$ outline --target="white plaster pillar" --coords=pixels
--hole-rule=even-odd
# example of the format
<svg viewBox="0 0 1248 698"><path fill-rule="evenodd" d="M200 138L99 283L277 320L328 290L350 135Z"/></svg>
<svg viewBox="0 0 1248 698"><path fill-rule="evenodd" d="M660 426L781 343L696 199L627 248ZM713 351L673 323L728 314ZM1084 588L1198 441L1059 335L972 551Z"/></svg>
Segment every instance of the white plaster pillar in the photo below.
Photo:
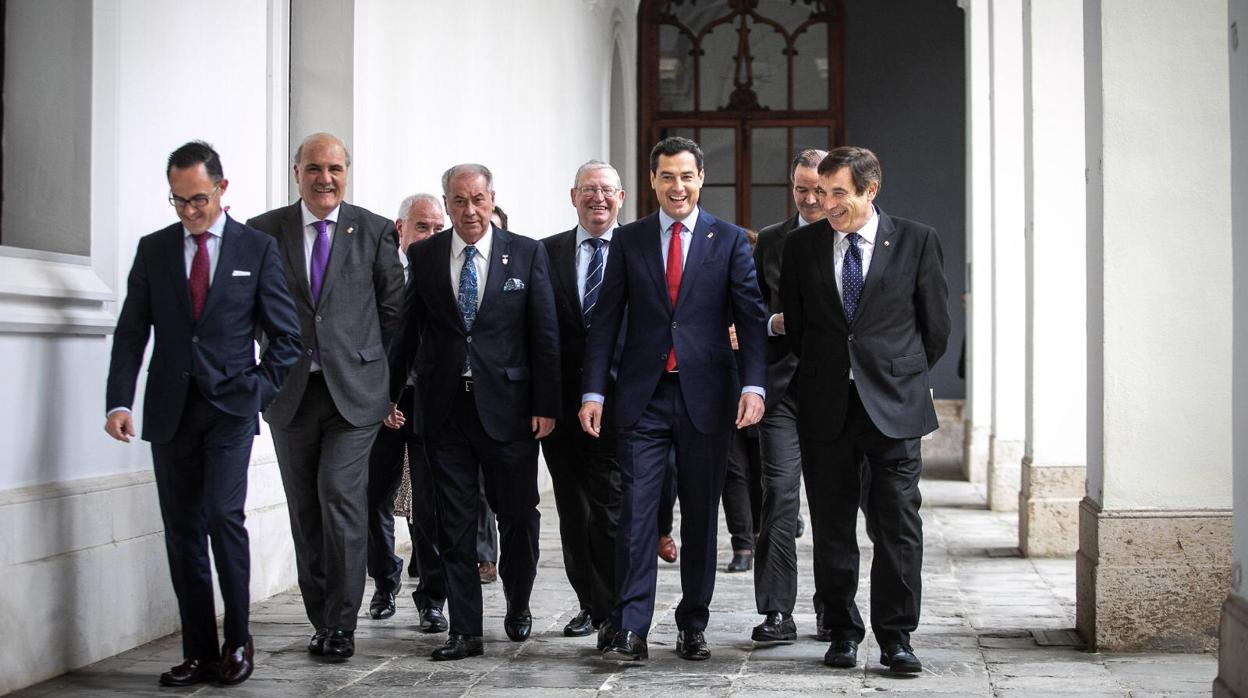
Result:
<svg viewBox="0 0 1248 698"><path fill-rule="evenodd" d="M958 0L965 14L967 97L967 225L966 372L966 401L964 425L963 475L972 483L985 483L987 479L993 403L992 374L993 361L992 268L992 143L989 14L991 0Z"/></svg>
<svg viewBox="0 0 1248 698"><path fill-rule="evenodd" d="M990 21L992 157L992 296L993 378L992 424L987 479L989 508L999 511L1011 511L1017 509L1025 434L1025 233L1023 146L1022 0L991 0Z"/></svg>
<svg viewBox="0 0 1248 698"><path fill-rule="evenodd" d="M1019 500L1019 544L1024 556L1072 555L1078 546L1078 510L1086 479L1086 375L1086 221L1084 179L1085 152L1082 77L1082 0L1024 0L1024 90L1026 250L1026 433Z"/></svg>
<svg viewBox="0 0 1248 698"><path fill-rule="evenodd" d="M290 4L289 95L289 163L303 139L312 133L329 132L340 138L355 156L356 72L356 2L352 0L299 0ZM349 202L356 187L355 168L351 168L346 197ZM297 186L291 185L288 195L291 202L299 197ZM293 178L289 164L286 168L287 176Z"/></svg>
<svg viewBox="0 0 1248 698"><path fill-rule="evenodd" d="M1081 508L1077 579L1078 630L1096 650L1209 650L1216 647L1218 608L1230 583L1231 554L1232 372L1232 252L1226 0L1189 0L1178 12L1168 0L1086 0L1084 18L1088 236L1088 484Z"/></svg>
<svg viewBox="0 0 1248 698"><path fill-rule="evenodd" d="M1232 185L1232 237L1234 282L1233 377L1233 432L1236 436L1233 446L1234 471L1233 494L1234 511L1233 554L1230 591L1223 604L1220 623L1219 673L1213 687L1213 695L1219 698L1248 697L1248 664L1243 659L1248 656L1248 582L1244 579L1248 568L1248 121L1238 118L1231 121ZM1231 0L1229 4L1230 61L1230 114L1237 115L1248 113L1248 46L1241 43L1240 34L1248 40L1248 0Z"/></svg>

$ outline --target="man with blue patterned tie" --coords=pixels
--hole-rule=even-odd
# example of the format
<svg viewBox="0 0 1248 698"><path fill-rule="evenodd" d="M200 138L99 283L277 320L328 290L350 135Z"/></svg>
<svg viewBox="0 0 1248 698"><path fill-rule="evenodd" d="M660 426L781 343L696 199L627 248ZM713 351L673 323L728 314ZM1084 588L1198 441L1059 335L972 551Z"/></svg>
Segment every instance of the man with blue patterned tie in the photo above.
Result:
<svg viewBox="0 0 1248 698"><path fill-rule="evenodd" d="M871 578L871 622L881 650L880 662L897 674L922 671L909 640L919 621L922 555L922 524L919 514L920 438L938 427L930 392L929 369L944 353L951 326L941 248L935 229L920 223L886 215L872 204L883 180L878 158L866 148L842 147L832 150L818 165L819 182L816 192L827 218L792 232L784 248L780 287L785 327L793 353L798 356L797 423L813 531L816 587L823 602L823 626L832 638L824 663L841 669L857 666L857 648L866 633L855 599L859 575L859 552L855 533L864 458L869 472L867 517L874 544Z"/></svg>
<svg viewBox="0 0 1248 698"><path fill-rule="evenodd" d="M501 553L499 570L508 604L503 626L508 637L517 642L527 640L532 626L529 599L536 572L539 526L537 475L538 440L552 432L559 407L559 339L546 251L539 242L493 226L489 218L494 205L493 174L482 164L463 164L447 169L442 181L446 206L453 227L408 250L411 282L407 285L403 326L391 353L391 396L398 397L410 370L415 370L438 512L438 538L447 580L450 632L446 644L432 653L433 660L455 660L482 654L482 596L477 568L476 537L481 473L489 506L497 513ZM386 425L398 427L405 417L393 406Z"/></svg>
<svg viewBox="0 0 1248 698"><path fill-rule="evenodd" d="M580 604L563 630L565 636L586 636L598 627L600 639L611 637L607 619L614 601L614 544L618 515L620 484L614 432L610 430L600 439L593 439L579 427L576 416L580 403L580 381L586 341L609 257L610 243L625 196L617 170L605 162L590 159L577 170L570 196L579 218L577 227L543 239L550 260L560 335L563 412L553 432L541 443L553 482L566 574Z"/></svg>

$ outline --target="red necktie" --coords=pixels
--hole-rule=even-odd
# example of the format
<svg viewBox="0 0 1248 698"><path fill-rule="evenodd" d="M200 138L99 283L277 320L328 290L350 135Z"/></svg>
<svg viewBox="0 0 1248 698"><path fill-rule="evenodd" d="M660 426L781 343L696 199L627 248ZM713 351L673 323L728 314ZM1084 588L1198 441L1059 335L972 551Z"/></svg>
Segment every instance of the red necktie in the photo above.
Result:
<svg viewBox="0 0 1248 698"><path fill-rule="evenodd" d="M192 263L188 280L192 306L192 316L195 321L199 319L207 299L209 287L209 274L210 262L207 244L210 234L206 232L192 235L197 247Z"/></svg>
<svg viewBox="0 0 1248 698"><path fill-rule="evenodd" d="M674 312L679 291L682 275L682 246L681 233L684 226L679 222L675 222L672 226L666 268L666 277L671 304ZM670 372L676 370L677 360L674 344L669 353L666 365L666 371Z"/></svg>

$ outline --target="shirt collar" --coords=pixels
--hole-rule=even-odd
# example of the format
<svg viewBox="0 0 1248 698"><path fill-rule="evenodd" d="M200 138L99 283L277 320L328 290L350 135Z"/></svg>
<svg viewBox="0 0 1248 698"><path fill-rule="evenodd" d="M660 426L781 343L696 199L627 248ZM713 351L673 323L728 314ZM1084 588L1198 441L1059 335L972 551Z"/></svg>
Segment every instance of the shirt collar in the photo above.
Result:
<svg viewBox="0 0 1248 698"><path fill-rule="evenodd" d="M700 207L695 206L691 214L684 219L680 221L684 227L685 230L691 233L696 228L696 224L699 216ZM667 232L676 220L670 216L660 208L659 210L660 232Z"/></svg>
<svg viewBox="0 0 1248 698"><path fill-rule="evenodd" d="M814 222L808 221L802 217L799 212L797 215L798 227L810 225Z"/></svg>
<svg viewBox="0 0 1248 698"><path fill-rule="evenodd" d="M314 215L308 208L305 201L301 200L300 205L302 216L302 223L304 227L314 225L317 221L322 220ZM335 224L339 216L341 204L336 207L323 219Z"/></svg>
<svg viewBox="0 0 1248 698"><path fill-rule="evenodd" d="M872 215L860 230L856 231L867 244L873 245L878 231L879 221L878 211L872 205ZM836 242L838 244L847 238L848 234L840 231L836 231Z"/></svg>
<svg viewBox="0 0 1248 698"><path fill-rule="evenodd" d="M592 237L588 230L578 223L576 237L576 246L581 246L584 242ZM613 225L599 237L609 242L612 238L615 229L617 226L614 222Z"/></svg>
<svg viewBox="0 0 1248 698"><path fill-rule="evenodd" d="M479 256L484 260L488 260L493 236L493 225L491 225L484 235L474 245ZM457 231L452 230L451 252L453 258L457 259L461 257L467 245L460 236Z"/></svg>
<svg viewBox="0 0 1248 698"><path fill-rule="evenodd" d="M205 232L207 232L218 238L222 237L226 219L226 215L223 210L221 213L208 228ZM184 239L192 235L190 231L183 225Z"/></svg>

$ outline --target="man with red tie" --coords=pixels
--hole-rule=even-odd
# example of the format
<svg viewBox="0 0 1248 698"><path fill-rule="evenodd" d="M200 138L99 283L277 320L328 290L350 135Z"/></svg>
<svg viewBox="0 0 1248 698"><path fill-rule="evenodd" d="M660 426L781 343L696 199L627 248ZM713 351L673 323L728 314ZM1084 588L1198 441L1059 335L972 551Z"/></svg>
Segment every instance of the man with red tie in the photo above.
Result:
<svg viewBox="0 0 1248 698"><path fill-rule="evenodd" d="M604 659L631 663L648 658L646 639L653 616L657 568L654 545L657 536L658 503L670 450L675 449L677 488L681 509L681 576L683 597L675 613L678 630L676 654L692 661L711 656L704 637L714 585L717 520L731 430L756 423L762 416L765 379L765 312L745 231L697 207L704 176L702 150L693 140L669 136L650 151L650 180L660 204L659 211L616 230L586 349L582 388L581 427L599 437L618 334L626 333L610 405L618 435L622 498L616 546L617 601L610 620L616 634L603 650ZM735 323L743 366L740 375L729 338L729 326Z"/></svg>

